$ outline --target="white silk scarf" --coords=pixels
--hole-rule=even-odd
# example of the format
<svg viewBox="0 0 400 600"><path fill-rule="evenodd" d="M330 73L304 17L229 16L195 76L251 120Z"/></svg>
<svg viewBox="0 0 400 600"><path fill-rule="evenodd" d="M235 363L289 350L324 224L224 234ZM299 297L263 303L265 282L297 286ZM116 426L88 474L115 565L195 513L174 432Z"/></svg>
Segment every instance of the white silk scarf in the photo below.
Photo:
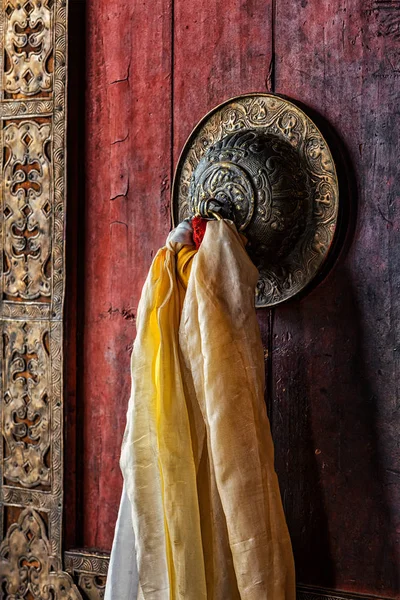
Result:
<svg viewBox="0 0 400 600"><path fill-rule="evenodd" d="M254 292L259 273L246 253L243 240L231 221L209 221L200 249L196 251L188 235L188 222L168 237L166 246L157 253L144 286L137 314L137 334L131 360L132 386L120 462L124 480L124 487L111 557L105 600L203 600L295 600L295 576L292 550L274 467L274 450L264 399L264 357L254 304Z"/></svg>

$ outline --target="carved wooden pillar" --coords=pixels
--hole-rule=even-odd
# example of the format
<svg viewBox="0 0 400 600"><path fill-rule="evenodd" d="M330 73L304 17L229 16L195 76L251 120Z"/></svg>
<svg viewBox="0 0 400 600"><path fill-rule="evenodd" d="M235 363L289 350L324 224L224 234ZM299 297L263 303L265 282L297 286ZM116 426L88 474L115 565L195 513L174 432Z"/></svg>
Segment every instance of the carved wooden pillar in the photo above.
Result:
<svg viewBox="0 0 400 600"><path fill-rule="evenodd" d="M1 177L2 253L1 300L2 353L1 364L1 424L3 439L1 446L1 501L0 598L81 598L70 576L62 571L63 451L63 396L62 392L63 338L65 191L67 4L65 0L2 0L0 16L0 52Z"/></svg>

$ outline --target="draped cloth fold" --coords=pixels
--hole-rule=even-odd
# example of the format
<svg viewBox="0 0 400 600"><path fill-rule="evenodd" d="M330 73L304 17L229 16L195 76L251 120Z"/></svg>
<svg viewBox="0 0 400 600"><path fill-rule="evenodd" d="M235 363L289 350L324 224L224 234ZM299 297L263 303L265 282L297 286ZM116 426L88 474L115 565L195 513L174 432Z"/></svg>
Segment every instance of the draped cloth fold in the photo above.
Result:
<svg viewBox="0 0 400 600"><path fill-rule="evenodd" d="M131 358L132 386L120 463L124 479L123 501L129 498L131 539L135 545L136 564L131 569L136 578L134 583L126 574L126 562L117 558L123 554L122 507L115 534L105 600L176 600L295 600L295 582L293 556L274 466L274 450L264 400L264 356L254 305L254 291L259 274L245 251L243 238L230 221L209 221L199 251L190 245L185 235L168 237L167 245L157 253L144 286L137 314L137 334Z"/></svg>

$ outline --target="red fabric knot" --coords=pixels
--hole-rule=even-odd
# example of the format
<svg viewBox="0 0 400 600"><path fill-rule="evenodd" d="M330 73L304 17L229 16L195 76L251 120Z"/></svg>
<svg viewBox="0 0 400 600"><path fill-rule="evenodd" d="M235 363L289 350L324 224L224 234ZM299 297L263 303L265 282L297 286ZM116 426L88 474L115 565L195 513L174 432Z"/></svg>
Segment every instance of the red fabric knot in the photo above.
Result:
<svg viewBox="0 0 400 600"><path fill-rule="evenodd" d="M198 250L204 237L207 225L207 220L200 216L196 216L192 218L191 222L193 230L193 240Z"/></svg>

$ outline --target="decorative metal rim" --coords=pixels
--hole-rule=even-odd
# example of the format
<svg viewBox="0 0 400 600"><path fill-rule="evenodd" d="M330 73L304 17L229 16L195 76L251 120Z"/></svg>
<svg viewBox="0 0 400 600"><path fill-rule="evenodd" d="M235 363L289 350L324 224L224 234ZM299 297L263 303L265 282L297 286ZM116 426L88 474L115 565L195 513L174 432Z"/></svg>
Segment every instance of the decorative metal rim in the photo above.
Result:
<svg viewBox="0 0 400 600"><path fill-rule="evenodd" d="M184 145L178 160L173 181L171 197L173 226L190 215L188 204L190 178L193 172L208 147L233 131L244 129L263 131L291 144L302 160L311 183L310 191L312 210L312 216L305 233L289 259L271 269L260 270L260 277L256 292L256 307L271 307L291 299L303 291L320 272L325 263L333 243L338 219L339 199L339 185L335 163L327 142L319 129L309 116L294 103L279 95L255 92L234 97L218 105L209 112L197 123Z"/></svg>

